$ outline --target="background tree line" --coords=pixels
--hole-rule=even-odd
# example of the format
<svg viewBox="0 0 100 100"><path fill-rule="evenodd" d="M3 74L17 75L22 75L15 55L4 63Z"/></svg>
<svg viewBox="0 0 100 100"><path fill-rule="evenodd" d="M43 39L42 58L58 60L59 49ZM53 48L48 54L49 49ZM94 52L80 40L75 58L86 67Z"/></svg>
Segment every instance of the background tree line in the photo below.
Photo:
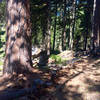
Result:
<svg viewBox="0 0 100 100"><path fill-rule="evenodd" d="M18 34L18 38L21 36L23 40L21 45L20 48L25 49L25 48L30 51L31 51L31 45L41 47L44 55L45 54L46 55L42 58L47 60L51 53L53 53L56 51L72 50L77 51L88 51L92 53L93 54L97 54L98 49L99 51L100 43L99 22L99 8L100 10L99 4L100 4L99 0L47 0L49 1L43 0L25 0L22 1L18 0L13 0L13 2L13 4L11 0L7 1L2 1L0 4L0 16L1 14L0 21L0 31L1 29L0 38L0 46L1 48L4 44L5 40L2 40L2 35L6 36L4 32L5 30L5 23L9 23L7 24L8 29L7 30L8 34L6 38L6 44L8 39L8 48L11 42L12 41L22 41L20 40L15 40L15 35L14 37L12 33ZM15 33L15 28L13 32L12 31L11 27L13 27L15 23L17 27L17 22L19 26L20 24L19 33ZM9 7L11 7L15 9L14 15L13 12L14 11L10 11ZM29 58L26 59L31 59L31 53L32 52L28 52L28 53ZM7 21L5 21L5 12L7 17ZM2 54L3 50L4 49L1 49L0 53L1 52ZM21 12L25 12L25 15L23 14ZM24 35L20 35L20 33L23 33L23 34ZM12 49L11 47L7 52ZM19 12L15 12L20 9ZM30 34L30 28L32 29ZM21 30L21 26L23 31L23 32ZM8 24L9 24L10 21L10 27ZM11 40L9 40L9 36L10 38ZM29 61L31 64L31 60ZM19 16L15 15L18 14ZM24 21L23 23L22 18ZM6 5L6 10L5 8ZM30 20L27 19L29 18ZM7 48L7 43L6 46Z"/></svg>

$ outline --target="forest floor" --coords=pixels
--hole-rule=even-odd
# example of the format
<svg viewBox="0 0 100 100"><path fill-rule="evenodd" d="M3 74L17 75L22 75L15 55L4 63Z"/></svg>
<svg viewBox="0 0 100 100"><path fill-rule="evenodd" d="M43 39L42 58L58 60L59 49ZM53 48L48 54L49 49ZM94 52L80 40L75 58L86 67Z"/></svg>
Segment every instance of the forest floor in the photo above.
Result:
<svg viewBox="0 0 100 100"><path fill-rule="evenodd" d="M39 79L50 82L53 84L47 88L43 89L45 88L40 87L40 92L36 95L34 100L96 100L100 100L100 58L96 57L94 58L86 56L82 56L77 60L73 62L66 65L66 67L63 67L57 70L56 71L51 69L51 70L46 69L42 69L34 68L33 73L34 74L26 75L19 75L17 79L13 77L13 80L11 77L7 78L1 77L0 80L0 92L1 94L3 90L4 91L8 89L13 89L18 88L20 89L25 87L26 88L33 84L33 80L38 79ZM24 99L20 98L22 99L15 99L18 100L32 100L34 99ZM55 73L56 74L52 75L52 71L55 71ZM60 67L58 66L56 65L56 67ZM72 59L71 61L73 61Z"/></svg>
<svg viewBox="0 0 100 100"><path fill-rule="evenodd" d="M100 59L96 59L87 57L88 58L83 58L80 60L76 62L72 65L69 65L69 70L68 68L61 70L61 73L65 73L66 74L60 77L59 78L58 84L59 83L61 88L60 89L56 91L54 98L54 100L100 100Z"/></svg>

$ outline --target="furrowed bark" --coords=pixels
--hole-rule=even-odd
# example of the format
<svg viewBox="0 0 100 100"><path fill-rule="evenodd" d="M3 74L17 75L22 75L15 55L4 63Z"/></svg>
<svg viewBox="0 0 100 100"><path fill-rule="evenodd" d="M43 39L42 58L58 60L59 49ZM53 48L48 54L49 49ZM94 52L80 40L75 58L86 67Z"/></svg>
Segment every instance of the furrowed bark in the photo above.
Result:
<svg viewBox="0 0 100 100"><path fill-rule="evenodd" d="M7 12L6 10L7 14L7 19L6 23L7 21L6 36L6 52L5 50L6 54L4 64L4 68L3 70L4 74L21 73L24 71L32 70L31 69L32 64L31 55L31 37L30 20L30 12L29 8L30 10L29 0L7 0Z"/></svg>

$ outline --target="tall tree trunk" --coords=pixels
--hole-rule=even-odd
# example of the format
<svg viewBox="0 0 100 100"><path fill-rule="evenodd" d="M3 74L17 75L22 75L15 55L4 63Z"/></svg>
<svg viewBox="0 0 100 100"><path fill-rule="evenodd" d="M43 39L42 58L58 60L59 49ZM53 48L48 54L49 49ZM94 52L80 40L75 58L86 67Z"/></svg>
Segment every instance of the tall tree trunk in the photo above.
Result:
<svg viewBox="0 0 100 100"><path fill-rule="evenodd" d="M50 0L48 0L45 13L45 17L46 19L44 21L44 25L41 27L44 29L42 29L44 41L43 40L44 45L43 46L44 48L42 49L44 49L40 54L39 67L45 66L48 62L48 59L50 55L51 43L51 35L50 28L51 24L50 20L51 22L50 9L51 9L50 4Z"/></svg>
<svg viewBox="0 0 100 100"><path fill-rule="evenodd" d="M56 34L56 29L57 19L56 21L57 17L57 3L56 1L55 8L55 16L54 25L54 29L53 42L53 52L55 48L55 44Z"/></svg>
<svg viewBox="0 0 100 100"><path fill-rule="evenodd" d="M68 30L69 28L68 37L68 48L70 48L70 8L68 8L68 21L69 19L68 24Z"/></svg>
<svg viewBox="0 0 100 100"><path fill-rule="evenodd" d="M63 24L62 37L62 50L65 50L66 48L66 10L67 2L68 1L64 0L64 13L63 20Z"/></svg>
<svg viewBox="0 0 100 100"><path fill-rule="evenodd" d="M47 56L51 55L50 54L51 44L51 30L50 32L51 24L51 15L50 17L51 9L51 2L50 1L52 0L48 0L47 5L47 13L46 11L47 15L47 26L46 39L46 46Z"/></svg>
<svg viewBox="0 0 100 100"><path fill-rule="evenodd" d="M88 34L88 29L86 29L86 33L84 35L84 46L83 48L86 52L87 48L87 44Z"/></svg>
<svg viewBox="0 0 100 100"><path fill-rule="evenodd" d="M3 70L4 74L23 73L23 71L31 71L32 62L31 57L31 37L30 20L30 7L29 0L7 0L7 20L6 37L6 54L4 63L4 67Z"/></svg>
<svg viewBox="0 0 100 100"><path fill-rule="evenodd" d="M84 39L84 42L83 40L84 45L83 49L86 50L87 50L87 41L89 33L89 27L91 16L91 7L90 9L91 4L91 0L87 0L87 5L85 5L85 12L84 10L85 14L85 28L84 37L83 35Z"/></svg>
<svg viewBox="0 0 100 100"><path fill-rule="evenodd" d="M72 50L73 46L73 41L72 28L72 24L70 22L70 34L69 38L70 36L69 43L69 49Z"/></svg>
<svg viewBox="0 0 100 100"><path fill-rule="evenodd" d="M91 47L91 48L94 52L96 49L96 48L100 47L100 12L99 14L100 8L100 0L94 0L94 4L93 13L93 17L92 30L92 36L91 41L92 39L91 44L92 42Z"/></svg>
<svg viewBox="0 0 100 100"><path fill-rule="evenodd" d="M76 14L76 0L74 0L73 3L72 16L72 22L70 24L70 36L69 49L71 49L72 51L73 47L74 35L75 30L75 26ZM70 17L71 17L71 16L70 15Z"/></svg>

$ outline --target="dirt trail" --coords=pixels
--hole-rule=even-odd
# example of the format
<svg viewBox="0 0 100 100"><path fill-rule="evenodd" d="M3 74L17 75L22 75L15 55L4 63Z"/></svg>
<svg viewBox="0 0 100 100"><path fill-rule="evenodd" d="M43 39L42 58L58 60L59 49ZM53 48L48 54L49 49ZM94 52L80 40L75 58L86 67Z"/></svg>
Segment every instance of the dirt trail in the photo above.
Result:
<svg viewBox="0 0 100 100"><path fill-rule="evenodd" d="M40 100L100 100L100 58L95 59L93 58L85 57L84 59L84 57L78 60L73 63L69 63L65 68L59 69L61 70L57 72L57 75L55 79L56 83L56 84L54 83L53 87L50 88L46 94L47 95L43 94L43 99L41 98L37 99ZM26 83L28 82L33 83L30 80L39 78L42 79L49 80L50 82L51 76L50 72L46 72L39 70L41 69L36 69L31 77L30 76L26 77L25 77L25 81L24 78L24 77L22 77L23 79ZM12 87L13 87L14 84L15 86L15 82L11 81L8 78L6 83L4 77L2 81L2 77L0 80L1 85L0 86L0 91L5 90L5 88ZM23 81L22 83L20 82L20 78L18 78L18 84L21 83L23 86ZM3 82L4 79L5 85ZM17 85L17 82L16 83Z"/></svg>
<svg viewBox="0 0 100 100"><path fill-rule="evenodd" d="M82 60L78 61L72 65L69 66L69 69L70 67L68 74L69 72L69 76L67 73L68 76L66 76L60 77L60 79L58 83L59 83L61 88L56 92L54 97L53 100L100 100L100 59L82 58ZM65 80L70 76L76 76L67 81ZM65 68L63 72L66 72L67 68L66 70Z"/></svg>

